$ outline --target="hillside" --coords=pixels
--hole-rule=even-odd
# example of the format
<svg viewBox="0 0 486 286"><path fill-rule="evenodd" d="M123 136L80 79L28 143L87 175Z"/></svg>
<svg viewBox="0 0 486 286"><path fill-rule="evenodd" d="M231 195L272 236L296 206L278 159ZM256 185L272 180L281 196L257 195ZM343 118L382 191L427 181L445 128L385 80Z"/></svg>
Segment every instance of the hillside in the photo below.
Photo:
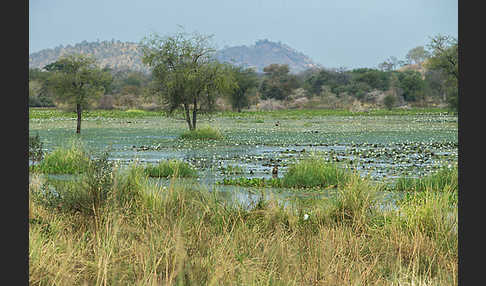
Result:
<svg viewBox="0 0 486 286"><path fill-rule="evenodd" d="M216 53L216 57L219 61L232 63L236 65L241 65L255 68L259 72L263 72L264 67L274 63L281 64L288 64L291 72L294 73L306 70L306 69L319 67L319 65L315 64L309 57L293 49L287 45L266 40L257 40L254 46L240 46L230 47L220 50Z"/></svg>
<svg viewBox="0 0 486 286"><path fill-rule="evenodd" d="M90 42L84 41L75 45L59 46L52 49L45 49L29 55L29 68L41 68L50 63L55 61L61 56L66 54L75 53L90 54L96 57L102 67L107 66L116 70L122 70L127 69L148 72L148 68L144 66L141 60L141 50L137 43L116 41L112 41ZM227 47L216 52L215 57L220 61L248 67L255 67L258 72L262 72L264 67L271 64L288 64L291 72L296 73L314 67L320 67L307 56L282 43L278 43L267 40L259 40L252 46L244 46Z"/></svg>

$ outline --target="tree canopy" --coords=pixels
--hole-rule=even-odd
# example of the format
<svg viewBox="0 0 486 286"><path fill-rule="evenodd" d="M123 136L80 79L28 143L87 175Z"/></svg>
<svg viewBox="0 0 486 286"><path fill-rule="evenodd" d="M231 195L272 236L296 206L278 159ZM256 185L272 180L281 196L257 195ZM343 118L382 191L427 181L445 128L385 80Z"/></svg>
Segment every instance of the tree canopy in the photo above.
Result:
<svg viewBox="0 0 486 286"><path fill-rule="evenodd" d="M78 118L76 133L80 133L81 127L81 114L83 109L88 107L90 100L99 96L104 93L104 85L111 80L111 75L107 72L102 71L96 64L96 60L89 56L78 54L72 54L61 58L57 61L49 64L44 67L50 74L48 81L48 87L53 93L57 99L64 102L75 106Z"/></svg>
<svg viewBox="0 0 486 286"><path fill-rule="evenodd" d="M170 112L182 108L190 130L196 129L197 117L197 112L213 111L216 97L223 93L228 92L236 86L231 72L227 72L229 67L216 61L213 56L215 51L211 43L211 36L202 35L197 33L188 34L182 31L171 36L162 37L156 34L152 34L144 38L141 43L143 54L142 60L144 64L148 65L152 71L152 77L151 92L160 96Z"/></svg>
<svg viewBox="0 0 486 286"><path fill-rule="evenodd" d="M233 73L237 86L230 94L230 99L233 109L235 109L239 112L241 112L241 108L249 106L249 91L258 87L259 81L258 77L256 73L253 69L249 68L237 67L232 68Z"/></svg>
<svg viewBox="0 0 486 286"><path fill-rule="evenodd" d="M447 98L449 105L453 110L457 110L458 106L458 96L459 98L458 87L459 76L458 67L459 63L458 56L458 42L456 38L449 36L439 35L432 37L428 46L431 55L426 64L426 69L438 71L445 76L445 81L446 89L448 92L448 98Z"/></svg>

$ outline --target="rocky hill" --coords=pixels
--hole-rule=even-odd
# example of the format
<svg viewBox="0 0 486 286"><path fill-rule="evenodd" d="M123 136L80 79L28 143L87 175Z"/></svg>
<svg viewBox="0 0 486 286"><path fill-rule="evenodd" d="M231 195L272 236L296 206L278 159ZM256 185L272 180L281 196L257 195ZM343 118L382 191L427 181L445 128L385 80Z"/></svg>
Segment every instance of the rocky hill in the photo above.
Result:
<svg viewBox="0 0 486 286"><path fill-rule="evenodd" d="M253 46L242 46L228 47L217 52L216 57L219 61L232 63L236 65L242 65L248 67L254 67L259 72L263 72L263 68L271 64L288 64L289 66L290 72L295 73L311 68L316 68L320 66L314 63L309 57L284 44L270 41L265 39L266 40L258 40Z"/></svg>
<svg viewBox="0 0 486 286"><path fill-rule="evenodd" d="M123 70L128 69L138 71L148 72L148 68L141 62L141 50L137 43L116 41L111 39L111 41L91 42L84 41L75 45L59 46L52 49L45 49L29 55L29 68L41 68L48 64L57 60L60 56L72 53L91 54L96 58L102 67L107 66L115 70ZM254 67L258 72L262 72L264 67L271 64L288 64L291 72L296 73L311 68L320 67L307 56L282 43L278 43L267 40L258 40L253 46L244 46L227 47L216 52L215 57L222 62L229 62L236 65L241 65L247 67Z"/></svg>

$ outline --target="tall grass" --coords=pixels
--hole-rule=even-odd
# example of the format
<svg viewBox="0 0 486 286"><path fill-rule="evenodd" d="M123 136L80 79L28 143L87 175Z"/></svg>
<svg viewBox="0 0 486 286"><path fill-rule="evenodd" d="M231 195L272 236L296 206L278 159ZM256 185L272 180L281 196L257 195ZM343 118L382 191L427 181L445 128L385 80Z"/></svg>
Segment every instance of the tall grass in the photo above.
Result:
<svg viewBox="0 0 486 286"><path fill-rule="evenodd" d="M192 166L185 162L179 160L173 159L175 160L169 160L161 161L155 165L148 165L144 170L147 175L151 177L162 177L166 178L174 176L181 177L197 177L197 171Z"/></svg>
<svg viewBox="0 0 486 286"><path fill-rule="evenodd" d="M90 159L88 152L84 146L80 141L74 140L69 145L60 147L45 155L43 159L36 165L31 166L31 170L51 174L78 174L84 172L88 167Z"/></svg>
<svg viewBox="0 0 486 286"><path fill-rule="evenodd" d="M450 231L449 224L443 215L450 215L457 219L457 212L447 213L443 197L430 195L426 201L409 201L402 208L386 210L375 207L379 198L373 184L358 176L352 177L344 184L339 184L335 197L317 199L299 203L280 201L270 198L262 200L251 208L229 203L215 193L196 186L185 185L174 179L169 187L151 184L140 166L136 165L126 170L114 170L113 183L107 199L94 217L47 207L30 198L31 210L29 244L29 282L33 285L63 285L68 284L109 285L360 285L457 285L457 235ZM39 191L44 182L40 174L35 174L29 186L31 192Z"/></svg>
<svg viewBox="0 0 486 286"><path fill-rule="evenodd" d="M296 188L305 187L307 188L312 187L321 187L336 186L339 184L345 183L352 177L350 172L340 167L336 164L327 162L323 159L314 155L310 157L300 161L297 163L290 166L282 179L282 185L285 187L298 187Z"/></svg>
<svg viewBox="0 0 486 286"><path fill-rule="evenodd" d="M185 139L190 139L195 140L193 139L204 140L215 140L222 139L223 137L220 131L210 126L206 126L206 127L197 128L194 130L190 130L183 132L180 136L180 138Z"/></svg>
<svg viewBox="0 0 486 286"><path fill-rule="evenodd" d="M441 168L437 171L431 174L421 178L398 178L395 184L393 189L400 192L409 191L423 191L427 190L432 191L441 191L445 189L448 189L452 191L458 191L458 170L457 165L453 167L449 167L445 166Z"/></svg>

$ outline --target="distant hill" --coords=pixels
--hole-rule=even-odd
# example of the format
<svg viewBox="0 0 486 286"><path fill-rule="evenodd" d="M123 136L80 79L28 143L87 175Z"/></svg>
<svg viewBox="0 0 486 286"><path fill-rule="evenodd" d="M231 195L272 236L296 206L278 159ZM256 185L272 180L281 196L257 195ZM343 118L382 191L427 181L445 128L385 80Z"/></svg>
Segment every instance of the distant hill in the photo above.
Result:
<svg viewBox="0 0 486 286"><path fill-rule="evenodd" d="M321 67L319 65L314 63L309 57L284 44L270 41L265 39L256 41L255 45L251 46L242 46L228 47L218 51L215 56L219 61L232 63L236 65L242 65L248 67L254 67L259 72L263 72L263 68L271 64L288 64L289 66L290 72L295 73L311 68Z"/></svg>
<svg viewBox="0 0 486 286"><path fill-rule="evenodd" d="M137 43L116 41L112 41L90 42L84 41L75 45L59 46L52 49L45 49L29 55L29 68L41 68L48 64L57 60L60 56L73 53L90 54L96 58L102 67L107 66L115 70L124 70L128 69L137 71L148 72L148 68L142 63L141 58L142 53ZM300 72L309 68L316 68L321 66L317 65L307 56L299 52L284 44L265 40L257 40L254 46L244 46L227 47L216 52L215 57L222 62L226 62L247 67L253 67L259 72L263 72L264 67L271 64L288 64L289 68L292 73Z"/></svg>

